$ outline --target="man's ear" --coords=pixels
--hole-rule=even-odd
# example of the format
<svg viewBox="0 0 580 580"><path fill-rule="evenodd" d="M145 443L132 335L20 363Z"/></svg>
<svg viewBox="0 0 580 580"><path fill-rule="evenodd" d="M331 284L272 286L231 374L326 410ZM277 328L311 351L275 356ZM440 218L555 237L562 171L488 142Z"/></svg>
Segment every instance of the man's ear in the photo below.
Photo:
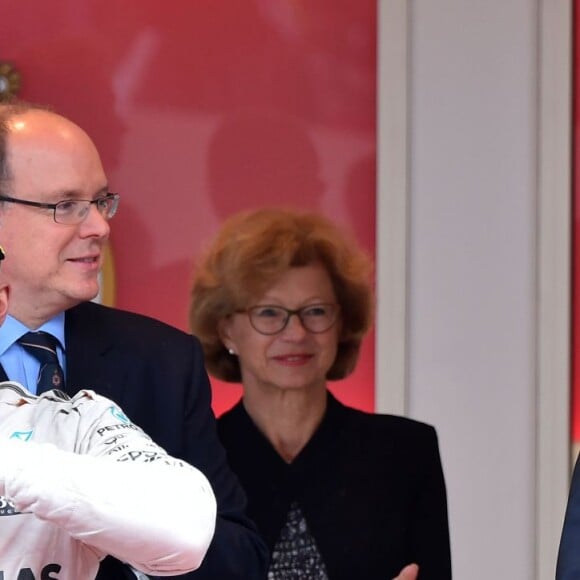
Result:
<svg viewBox="0 0 580 580"><path fill-rule="evenodd" d="M9 290L7 284L0 284L0 324L2 324L6 317L8 309L8 302Z"/></svg>

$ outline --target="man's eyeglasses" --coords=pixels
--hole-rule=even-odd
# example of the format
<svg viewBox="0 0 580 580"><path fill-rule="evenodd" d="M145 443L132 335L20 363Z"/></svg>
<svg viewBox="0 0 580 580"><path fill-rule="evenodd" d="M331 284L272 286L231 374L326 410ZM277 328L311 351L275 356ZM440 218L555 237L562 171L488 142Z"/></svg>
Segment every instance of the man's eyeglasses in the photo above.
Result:
<svg viewBox="0 0 580 580"><path fill-rule="evenodd" d="M280 306L270 305L260 305L251 307L245 310L239 311L248 315L250 323L255 330L264 335L273 335L279 333L285 329L292 315L298 316L304 328L311 333L322 333L328 330L335 324L339 310L338 304L323 303L318 304L311 304L298 309L288 309Z"/></svg>
<svg viewBox="0 0 580 580"><path fill-rule="evenodd" d="M21 204L34 207L53 210L53 217L55 222L68 225L76 225L82 223L87 217L89 213L91 205L95 205L101 216L108 220L114 216L118 208L120 196L115 193L109 193L104 196L91 200L83 200L77 199L63 200L56 203L45 203L13 198L8 196L0 195L0 201Z"/></svg>

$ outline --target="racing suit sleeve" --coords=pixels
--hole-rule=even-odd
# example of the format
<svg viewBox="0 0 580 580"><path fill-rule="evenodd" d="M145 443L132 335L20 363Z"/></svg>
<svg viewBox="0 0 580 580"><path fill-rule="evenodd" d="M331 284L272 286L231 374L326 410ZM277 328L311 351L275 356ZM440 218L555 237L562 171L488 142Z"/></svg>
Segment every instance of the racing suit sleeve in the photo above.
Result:
<svg viewBox="0 0 580 580"><path fill-rule="evenodd" d="M216 518L216 501L209 482L201 472L188 464L170 456L135 425L118 434L103 430L115 427L98 419L83 444L85 448L78 452L63 451L51 444L11 439L0 441L0 495L9 496L19 511L29 512L64 529L73 537L90 546L100 558L111 555L129 564L139 571L160 576L183 574L199 567L212 539Z"/></svg>

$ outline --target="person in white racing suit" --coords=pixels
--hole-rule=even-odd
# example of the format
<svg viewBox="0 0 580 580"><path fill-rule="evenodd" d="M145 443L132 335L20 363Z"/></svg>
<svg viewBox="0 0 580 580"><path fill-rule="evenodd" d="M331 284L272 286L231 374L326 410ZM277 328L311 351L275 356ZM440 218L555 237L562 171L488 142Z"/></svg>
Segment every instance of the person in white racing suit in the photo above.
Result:
<svg viewBox="0 0 580 580"><path fill-rule="evenodd" d="M89 580L96 576L100 560L107 555L112 555L142 572L156 575L178 575L195 569L200 565L213 536L216 514L216 502L209 483L201 472L180 460L172 458L126 417L115 403L89 390L81 391L71 399L60 391L48 391L39 396L32 395L17 383L4 381L0 385L0 580L34 579Z"/></svg>

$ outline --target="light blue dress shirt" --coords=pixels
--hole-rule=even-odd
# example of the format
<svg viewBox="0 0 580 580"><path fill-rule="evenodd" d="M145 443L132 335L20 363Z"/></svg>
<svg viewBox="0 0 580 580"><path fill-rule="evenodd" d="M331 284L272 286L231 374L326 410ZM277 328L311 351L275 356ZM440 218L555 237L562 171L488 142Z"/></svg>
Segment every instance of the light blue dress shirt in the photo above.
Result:
<svg viewBox="0 0 580 580"><path fill-rule="evenodd" d="M34 356L30 354L15 341L31 330L14 318L8 315L0 328L0 363L9 379L20 383L26 387L31 393L36 394L36 385L40 364ZM34 330L50 333L58 339L60 344L57 350L57 355L66 377L66 369L64 357L64 312Z"/></svg>

